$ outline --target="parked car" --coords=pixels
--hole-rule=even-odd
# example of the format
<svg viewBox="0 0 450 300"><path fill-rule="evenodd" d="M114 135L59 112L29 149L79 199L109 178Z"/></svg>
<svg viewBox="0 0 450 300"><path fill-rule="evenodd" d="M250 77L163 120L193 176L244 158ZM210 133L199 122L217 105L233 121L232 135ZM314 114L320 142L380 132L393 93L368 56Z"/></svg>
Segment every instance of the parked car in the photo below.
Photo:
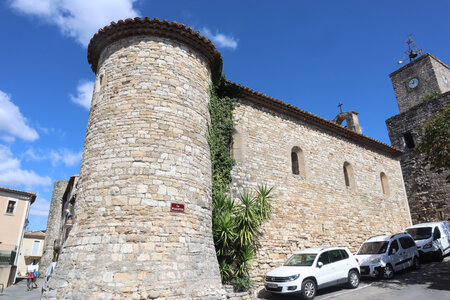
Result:
<svg viewBox="0 0 450 300"><path fill-rule="evenodd" d="M414 241L410 235L405 233L399 233L401 234L377 236L367 239L362 245L357 253L356 258L359 261L360 265L361 276L382 277L386 279L391 279L394 275L394 273L407 268L412 267L416 269L420 268L420 263L418 250Z"/></svg>
<svg viewBox="0 0 450 300"><path fill-rule="evenodd" d="M433 222L429 223L417 224L406 229L405 232L411 235L413 239L414 239L419 251L420 257L424 259L434 259L438 261L442 261L444 256L450 252L450 230L448 222Z"/></svg>
<svg viewBox="0 0 450 300"><path fill-rule="evenodd" d="M268 272L265 278L265 287L268 292L280 294L285 293L291 293L300 291L304 298L309 299L313 299L316 294L318 289L330 286L342 284L347 284L349 288L354 288L358 287L360 281L359 264L349 250L343 247L318 247L303 250L294 254L288 259L284 265Z"/></svg>

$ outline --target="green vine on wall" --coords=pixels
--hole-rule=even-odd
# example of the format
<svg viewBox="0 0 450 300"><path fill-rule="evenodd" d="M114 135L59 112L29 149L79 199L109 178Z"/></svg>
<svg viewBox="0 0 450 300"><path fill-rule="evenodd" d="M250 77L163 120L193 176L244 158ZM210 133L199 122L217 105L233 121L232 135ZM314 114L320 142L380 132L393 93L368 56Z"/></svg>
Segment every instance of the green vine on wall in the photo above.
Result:
<svg viewBox="0 0 450 300"><path fill-rule="evenodd" d="M234 98L237 94L236 90L232 88L223 75L210 86L210 96L209 109L211 121L208 130L208 142L210 147L212 167L212 188L213 196L218 193L226 191L231 180L231 171L235 163L230 154L229 148L232 142L233 126L233 122L232 115L235 104Z"/></svg>
<svg viewBox="0 0 450 300"><path fill-rule="evenodd" d="M211 122L208 129L208 142L210 147L212 166L212 228L215 247L219 265L222 282L232 284L236 291L249 290L253 284L249 274L258 244L261 224L270 217L271 211L272 188L260 186L253 192L244 191L235 202L229 191L229 185L232 179L231 172L235 162L230 153L230 146L232 142L233 126L233 110L236 104L234 100L238 93L237 88L231 84L223 76L214 82L210 89L211 96L209 107Z"/></svg>

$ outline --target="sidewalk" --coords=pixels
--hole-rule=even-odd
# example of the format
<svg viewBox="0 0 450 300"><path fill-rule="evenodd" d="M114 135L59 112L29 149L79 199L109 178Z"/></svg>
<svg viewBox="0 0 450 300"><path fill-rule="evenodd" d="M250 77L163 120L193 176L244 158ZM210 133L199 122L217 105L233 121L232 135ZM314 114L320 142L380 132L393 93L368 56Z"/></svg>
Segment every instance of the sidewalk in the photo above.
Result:
<svg viewBox="0 0 450 300"><path fill-rule="evenodd" d="M35 288L30 291L27 291L26 280L22 280L17 283L16 284L4 289L2 294L0 288L0 300L39 300L41 297L41 288L44 280L40 277L37 281L38 288Z"/></svg>

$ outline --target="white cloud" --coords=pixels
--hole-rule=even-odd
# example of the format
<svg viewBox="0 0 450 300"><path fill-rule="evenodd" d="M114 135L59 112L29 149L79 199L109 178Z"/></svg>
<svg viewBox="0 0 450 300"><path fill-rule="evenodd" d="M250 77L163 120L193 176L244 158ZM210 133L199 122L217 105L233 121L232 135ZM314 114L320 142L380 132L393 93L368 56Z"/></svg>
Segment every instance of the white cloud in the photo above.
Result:
<svg viewBox="0 0 450 300"><path fill-rule="evenodd" d="M139 15L139 12L133 8L133 4L138 0L37 0L11 0L10 4L12 8L22 13L40 18L41 20L58 26L63 34L75 38L82 46L87 46L93 35L101 28L111 23L111 21L117 21L121 19L133 18Z"/></svg>
<svg viewBox="0 0 450 300"><path fill-rule="evenodd" d="M76 96L70 95L71 101L81 106L87 110L89 111L91 104L94 86L94 82L90 81L83 81L78 85L77 90L77 94Z"/></svg>
<svg viewBox="0 0 450 300"><path fill-rule="evenodd" d="M53 151L55 150L50 151L49 156L53 166L57 165L59 162L63 162L66 166L72 166L80 162L82 154L82 151L76 153L64 148L65 149L61 149L58 151Z"/></svg>
<svg viewBox="0 0 450 300"><path fill-rule="evenodd" d="M27 125L27 120L21 113L18 107L13 103L8 95L0 90L0 138L6 142L10 142L14 141L16 137L29 141L33 141L39 138L38 132Z"/></svg>
<svg viewBox="0 0 450 300"><path fill-rule="evenodd" d="M40 149L36 151L30 148L24 153L23 157L28 160L41 161L46 160L50 160L53 166L55 166L62 162L67 166L73 166L80 163L82 155L82 151L78 152L74 152L68 149L64 148L57 150L42 151Z"/></svg>
<svg viewBox="0 0 450 300"><path fill-rule="evenodd" d="M5 186L18 186L23 185L28 187L35 186L43 186L50 185L51 181L50 177L46 176L41 176L37 174L33 171L21 169L21 164L19 159L13 157L10 149L4 145L0 145L0 185Z"/></svg>
<svg viewBox="0 0 450 300"><path fill-rule="evenodd" d="M30 215L32 215L40 217L47 217L49 213L50 206L50 202L45 199L38 197L37 197L35 201L31 206L30 211Z"/></svg>
<svg viewBox="0 0 450 300"><path fill-rule="evenodd" d="M230 49L234 50L237 48L239 40L230 35L226 35L218 32L217 30L215 34L209 29L210 28L205 27L200 31L208 38L219 48L232 48Z"/></svg>

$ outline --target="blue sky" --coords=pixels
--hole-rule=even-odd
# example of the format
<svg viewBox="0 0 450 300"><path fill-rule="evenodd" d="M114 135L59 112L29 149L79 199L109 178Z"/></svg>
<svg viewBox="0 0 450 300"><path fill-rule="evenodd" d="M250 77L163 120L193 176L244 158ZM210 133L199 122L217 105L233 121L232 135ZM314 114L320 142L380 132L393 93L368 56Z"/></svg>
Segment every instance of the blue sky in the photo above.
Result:
<svg viewBox="0 0 450 300"><path fill-rule="evenodd" d="M90 38L97 30L113 21L135 16L165 19L186 24L210 38L223 55L225 73L228 79L328 119L333 119L339 111L337 104L342 101L344 110L357 110L364 134L390 144L384 120L399 112L388 74L398 68L397 61L402 59L407 33L412 33L415 44L450 64L450 24L449 20L450 1L277 1L195 1L95 0L7 0L0 3L0 30L2 38L0 52L0 186L36 192L38 196L30 211L30 226L32 230L44 229L54 181L67 179L79 171L94 76L86 60L86 49Z"/></svg>

